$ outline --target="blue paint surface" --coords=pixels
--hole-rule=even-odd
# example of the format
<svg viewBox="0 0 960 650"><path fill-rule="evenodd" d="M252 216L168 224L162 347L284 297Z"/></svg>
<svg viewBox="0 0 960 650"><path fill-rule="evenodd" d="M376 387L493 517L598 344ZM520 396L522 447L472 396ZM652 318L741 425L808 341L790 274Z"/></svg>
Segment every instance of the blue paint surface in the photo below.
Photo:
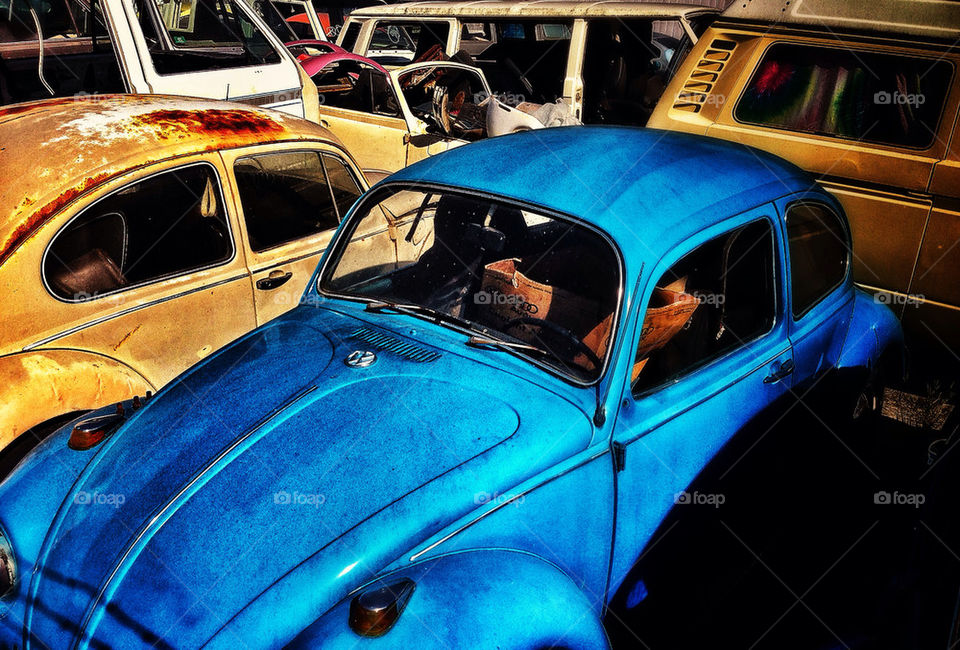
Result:
<svg viewBox="0 0 960 650"><path fill-rule="evenodd" d="M397 647L511 647L568 643L573 647L603 647L607 642L598 617L675 500L739 428L805 377L764 384L771 365L792 358L788 303L782 300L772 332L664 389L638 399L631 396L629 376L642 318L659 266L710 236L762 216L770 217L781 256L785 231L774 204L796 194L834 203L794 166L744 147L686 135L618 128L547 129L479 142L414 165L387 179L387 184L418 181L465 188L549 208L595 224L615 242L626 260L622 316L612 341L613 359L596 388L570 384L513 354L469 347L464 333L411 316L365 312L362 304L321 296L312 285L300 306L238 340L170 383L106 442L84 453L67 449L70 424L34 451L0 487L0 521L16 552L20 580L0 613L0 642L30 647L234 647L351 646L359 640L346 623L351 593L388 575L410 577L419 584L396 628L370 645ZM858 298L849 279L824 304L824 327L832 328L819 347L803 354L865 366L900 334L887 309ZM362 326L433 352L436 359L422 364L383 349L369 368L351 368L342 362L351 352L369 347L355 336ZM626 445L626 467L617 474L609 449L614 441ZM647 592L638 582L630 598L639 603ZM598 398L607 418L594 420Z"/></svg>

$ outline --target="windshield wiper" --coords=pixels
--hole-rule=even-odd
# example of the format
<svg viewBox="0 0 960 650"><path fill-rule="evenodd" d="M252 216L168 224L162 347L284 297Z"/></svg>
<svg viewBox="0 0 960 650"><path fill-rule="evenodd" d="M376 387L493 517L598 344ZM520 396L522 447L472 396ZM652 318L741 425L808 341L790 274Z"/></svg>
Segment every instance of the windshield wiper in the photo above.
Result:
<svg viewBox="0 0 960 650"><path fill-rule="evenodd" d="M468 323L458 318L444 312L414 303L402 303L386 301L373 301L367 303L364 310L368 312L381 313L403 313L409 315L428 317L438 323L444 323L453 324L463 327L468 327Z"/></svg>
<svg viewBox="0 0 960 650"><path fill-rule="evenodd" d="M487 336L472 336L467 340L467 345L475 347L483 347L501 350L515 350L523 352L532 352L542 357L547 357L564 363L563 359L548 350L527 343L511 341Z"/></svg>

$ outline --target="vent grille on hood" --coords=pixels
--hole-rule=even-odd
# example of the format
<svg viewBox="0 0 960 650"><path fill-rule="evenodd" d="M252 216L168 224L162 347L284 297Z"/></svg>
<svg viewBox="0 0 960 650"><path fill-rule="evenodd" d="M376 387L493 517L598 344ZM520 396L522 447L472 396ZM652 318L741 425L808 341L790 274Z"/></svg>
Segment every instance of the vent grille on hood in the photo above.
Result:
<svg viewBox="0 0 960 650"><path fill-rule="evenodd" d="M389 351L409 360L420 363L432 362L441 357L440 353L426 349L411 343L404 342L397 338L366 327L359 327L351 333L350 338L360 340L380 350Z"/></svg>
<svg viewBox="0 0 960 650"><path fill-rule="evenodd" d="M695 67L676 98L673 108L695 113L700 111L704 104L709 100L711 92L721 72L729 60L737 44L732 41L718 38L712 42Z"/></svg>

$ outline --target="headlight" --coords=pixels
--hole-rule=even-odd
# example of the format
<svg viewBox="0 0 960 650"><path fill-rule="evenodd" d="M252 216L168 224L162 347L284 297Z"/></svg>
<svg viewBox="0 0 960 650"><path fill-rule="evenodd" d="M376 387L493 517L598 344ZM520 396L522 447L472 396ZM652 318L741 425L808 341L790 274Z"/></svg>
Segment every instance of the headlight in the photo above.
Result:
<svg viewBox="0 0 960 650"><path fill-rule="evenodd" d="M16 585L17 574L16 569L16 563L14 553L6 534L0 529L0 598L4 597L12 593Z"/></svg>

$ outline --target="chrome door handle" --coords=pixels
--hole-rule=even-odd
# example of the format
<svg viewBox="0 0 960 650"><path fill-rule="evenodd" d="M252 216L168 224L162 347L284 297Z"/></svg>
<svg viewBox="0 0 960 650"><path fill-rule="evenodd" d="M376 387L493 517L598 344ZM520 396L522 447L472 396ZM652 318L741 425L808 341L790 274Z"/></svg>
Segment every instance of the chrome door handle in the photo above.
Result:
<svg viewBox="0 0 960 650"><path fill-rule="evenodd" d="M257 288L263 290L271 290L279 287L288 281L292 276L292 272L273 271L267 278L263 278L257 281L256 284Z"/></svg>
<svg viewBox="0 0 960 650"><path fill-rule="evenodd" d="M793 359L788 359L783 362L770 374L765 377L763 381L765 383L773 383L786 377L793 373L795 366Z"/></svg>

